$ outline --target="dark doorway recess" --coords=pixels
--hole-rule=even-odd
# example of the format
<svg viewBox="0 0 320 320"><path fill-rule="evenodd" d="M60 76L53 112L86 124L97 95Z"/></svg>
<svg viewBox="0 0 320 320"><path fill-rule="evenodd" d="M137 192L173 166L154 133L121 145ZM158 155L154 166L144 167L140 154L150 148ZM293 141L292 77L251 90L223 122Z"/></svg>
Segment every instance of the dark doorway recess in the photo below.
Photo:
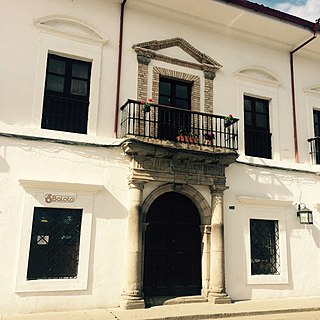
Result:
<svg viewBox="0 0 320 320"><path fill-rule="evenodd" d="M144 286L144 293L146 297L151 296L174 296L199 295L201 290L201 250L200 221L198 210L190 199L178 193L172 192L164 194L157 198L151 206L148 212L146 221L148 225L145 236Z"/></svg>

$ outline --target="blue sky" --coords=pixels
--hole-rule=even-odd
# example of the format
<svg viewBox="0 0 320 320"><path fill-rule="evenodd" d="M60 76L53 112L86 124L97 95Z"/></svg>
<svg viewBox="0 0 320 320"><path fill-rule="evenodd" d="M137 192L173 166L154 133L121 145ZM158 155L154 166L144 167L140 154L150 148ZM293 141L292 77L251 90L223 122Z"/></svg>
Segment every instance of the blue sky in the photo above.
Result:
<svg viewBox="0 0 320 320"><path fill-rule="evenodd" d="M314 22L316 19L320 17L320 0L250 0L253 2L259 3L269 7L277 9L300 17Z"/></svg>

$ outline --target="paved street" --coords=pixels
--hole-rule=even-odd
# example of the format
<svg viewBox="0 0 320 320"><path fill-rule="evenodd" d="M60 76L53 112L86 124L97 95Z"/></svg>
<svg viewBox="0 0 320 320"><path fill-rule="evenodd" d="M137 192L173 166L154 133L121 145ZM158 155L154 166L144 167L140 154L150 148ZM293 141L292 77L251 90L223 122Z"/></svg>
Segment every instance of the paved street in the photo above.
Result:
<svg viewBox="0 0 320 320"><path fill-rule="evenodd" d="M222 320L230 319L235 320L320 320L320 311L313 312L311 311L309 312L298 312L281 314L277 314L271 315L271 314L255 316L234 317L230 318L231 317L225 318L219 318Z"/></svg>

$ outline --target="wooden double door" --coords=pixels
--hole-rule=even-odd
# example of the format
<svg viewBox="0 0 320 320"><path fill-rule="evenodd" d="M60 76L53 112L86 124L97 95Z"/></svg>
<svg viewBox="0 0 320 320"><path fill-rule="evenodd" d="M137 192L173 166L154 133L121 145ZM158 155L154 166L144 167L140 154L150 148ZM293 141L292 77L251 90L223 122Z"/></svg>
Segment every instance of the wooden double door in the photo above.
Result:
<svg viewBox="0 0 320 320"><path fill-rule="evenodd" d="M146 230L145 239L144 282L144 292L145 296L172 296L195 295L200 294L201 288L201 252L200 219L198 210L190 199L178 193L170 192L162 195L156 199L150 208L147 217L148 226Z"/></svg>

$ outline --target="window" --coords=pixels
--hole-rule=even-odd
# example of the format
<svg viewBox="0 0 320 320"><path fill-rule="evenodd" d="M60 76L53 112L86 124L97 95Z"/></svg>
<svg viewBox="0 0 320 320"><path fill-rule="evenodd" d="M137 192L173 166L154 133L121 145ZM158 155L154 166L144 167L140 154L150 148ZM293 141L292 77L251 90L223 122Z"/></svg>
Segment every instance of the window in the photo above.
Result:
<svg viewBox="0 0 320 320"><path fill-rule="evenodd" d="M87 129L89 102L90 81L91 69L91 63L58 56L53 54L48 54L46 78L41 128L47 129L86 134Z"/></svg>
<svg viewBox="0 0 320 320"><path fill-rule="evenodd" d="M251 275L280 275L279 235L278 220L270 220L250 219L250 240L251 262Z"/></svg>
<svg viewBox="0 0 320 320"><path fill-rule="evenodd" d="M31 239L30 244L29 258L27 276L27 280L46 279L63 279L67 278L72 279L77 277L78 271L79 250L82 213L82 209L72 209L50 208L36 207L34 210Z"/></svg>
<svg viewBox="0 0 320 320"><path fill-rule="evenodd" d="M320 111L316 110L313 110L314 128L314 136L315 138L313 142L311 143L315 143L313 145L312 151L313 161L315 164L320 164Z"/></svg>
<svg viewBox="0 0 320 320"><path fill-rule="evenodd" d="M252 97L244 96L244 119L245 133L244 131L245 139L245 155L252 156L271 159L271 136L269 122L269 102L270 101Z"/></svg>
<svg viewBox="0 0 320 320"><path fill-rule="evenodd" d="M181 81L174 79L170 78L160 77L159 86L159 104L173 107L185 110L191 110L191 93L192 83L188 82ZM190 128L191 122L191 116L189 113L181 111L162 108L159 109L159 139L175 139L179 130L183 128L186 132Z"/></svg>

